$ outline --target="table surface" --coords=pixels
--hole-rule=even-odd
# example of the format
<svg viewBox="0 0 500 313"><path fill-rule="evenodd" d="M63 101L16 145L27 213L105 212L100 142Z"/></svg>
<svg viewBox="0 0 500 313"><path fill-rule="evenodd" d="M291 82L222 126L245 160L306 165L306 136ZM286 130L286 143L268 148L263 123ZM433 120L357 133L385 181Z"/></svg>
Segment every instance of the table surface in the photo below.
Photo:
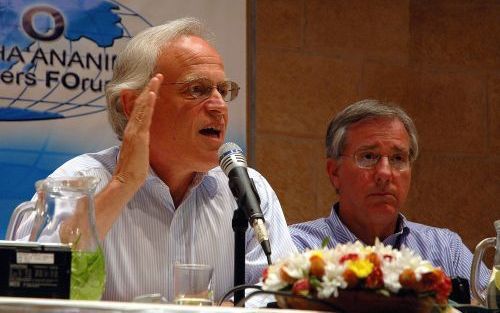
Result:
<svg viewBox="0 0 500 313"><path fill-rule="evenodd" d="M304 311L276 309L263 309L231 307L190 306L183 306L171 304L158 304L125 302L99 301L64 300L56 299L27 298L14 297L0 297L0 312L17 312L22 313L26 312L55 313L88 313L92 312L113 313L128 313L132 312L137 313L149 312L153 313L192 313L213 312L228 313L249 312L276 313L318 312L316 311Z"/></svg>
<svg viewBox="0 0 500 313"><path fill-rule="evenodd" d="M318 311L281 309L253 308L206 306L185 306L170 304L138 303L130 302L94 301L70 300L33 298L11 297L0 297L0 313L7 312L13 312L26 313L30 312L49 313L88 313L92 312L105 313L202 313L206 312L237 313L253 312L266 313L319 313ZM462 313L459 311L450 307L447 313Z"/></svg>

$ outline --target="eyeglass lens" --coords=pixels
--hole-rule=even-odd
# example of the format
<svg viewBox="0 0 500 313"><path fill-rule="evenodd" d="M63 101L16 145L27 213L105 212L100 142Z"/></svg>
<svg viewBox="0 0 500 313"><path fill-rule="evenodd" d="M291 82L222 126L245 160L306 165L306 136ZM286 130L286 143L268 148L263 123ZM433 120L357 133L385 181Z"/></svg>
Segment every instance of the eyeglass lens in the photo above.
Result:
<svg viewBox="0 0 500 313"><path fill-rule="evenodd" d="M216 88L224 100L224 101L228 102L234 100L237 96L239 92L239 87L236 82L230 81L223 81L219 82L214 86L210 80L204 78L185 83L187 84L186 92L191 96L196 99L204 98L208 98L212 93L213 88Z"/></svg>
<svg viewBox="0 0 500 313"><path fill-rule="evenodd" d="M355 153L354 157L357 165L362 168L373 168L380 160L383 156L377 153L368 151L362 151ZM391 167L397 170L405 170L409 168L409 158L407 154L403 153L397 153L387 156L389 163Z"/></svg>

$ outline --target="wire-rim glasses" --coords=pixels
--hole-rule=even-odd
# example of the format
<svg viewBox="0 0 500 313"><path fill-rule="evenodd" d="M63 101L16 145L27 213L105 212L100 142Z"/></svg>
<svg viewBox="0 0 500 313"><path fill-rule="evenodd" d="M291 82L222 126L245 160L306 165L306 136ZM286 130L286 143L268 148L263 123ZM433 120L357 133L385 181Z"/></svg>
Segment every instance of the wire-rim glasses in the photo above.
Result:
<svg viewBox="0 0 500 313"><path fill-rule="evenodd" d="M383 157L387 157L390 167L395 170L400 171L407 171L410 167L410 163L409 154L406 152L397 152L390 155L383 155L377 152L361 150L356 152L352 155L340 155L346 157L352 157L358 167L364 169L371 169L375 167Z"/></svg>
<svg viewBox="0 0 500 313"><path fill-rule="evenodd" d="M182 85L182 93L193 99L205 99L211 96L214 88L219 92L225 102L229 102L235 99L238 95L240 88L236 82L228 80L222 81L215 84L210 80L206 78L199 78L188 81L182 82L171 82L166 84Z"/></svg>

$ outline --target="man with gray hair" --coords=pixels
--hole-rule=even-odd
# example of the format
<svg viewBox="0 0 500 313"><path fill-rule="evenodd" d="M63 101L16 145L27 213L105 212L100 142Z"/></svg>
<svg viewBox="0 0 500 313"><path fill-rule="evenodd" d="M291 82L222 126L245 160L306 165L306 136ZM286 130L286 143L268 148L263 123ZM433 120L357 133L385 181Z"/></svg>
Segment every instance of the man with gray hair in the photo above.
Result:
<svg viewBox="0 0 500 313"><path fill-rule="evenodd" d="M400 212L405 203L410 186L412 165L418 155L418 142L417 131L411 118L400 108L391 104L375 100L362 100L347 107L330 122L326 136L327 174L338 195L338 202L334 204L328 217L289 226L293 241L299 250L319 248L325 238L329 238L328 247L358 240L368 245L373 245L377 238L385 244L398 249L403 245L413 250L423 258L440 267L451 277L469 278L471 269L472 255L457 234L449 230L432 227L408 221ZM483 263L480 278L482 286L486 286L490 273Z"/></svg>
<svg viewBox="0 0 500 313"><path fill-rule="evenodd" d="M122 144L99 152L82 155L69 161L56 170L50 177L73 176L94 176L100 178L95 199L95 211L97 231L104 248L107 275L103 300L129 301L140 295L158 293L173 301L172 279L174 263L195 263L212 265L214 269L214 288L216 300L233 287L234 239L231 220L237 204L228 185L228 179L218 165L218 149L223 143L228 123L228 102L237 97L239 88L236 83L227 79L221 57L209 42L200 22L192 18L184 18L147 29L132 38L118 57L112 79L107 86L106 93L110 123ZM276 195L264 177L254 170L249 168L249 176L254 180L267 226L274 259L296 251L289 234L282 210ZM257 282L267 262L261 247L250 228L246 234L246 282L251 283ZM22 237L29 233L30 222L19 230L17 237ZM78 223L76 213L65 222Z"/></svg>

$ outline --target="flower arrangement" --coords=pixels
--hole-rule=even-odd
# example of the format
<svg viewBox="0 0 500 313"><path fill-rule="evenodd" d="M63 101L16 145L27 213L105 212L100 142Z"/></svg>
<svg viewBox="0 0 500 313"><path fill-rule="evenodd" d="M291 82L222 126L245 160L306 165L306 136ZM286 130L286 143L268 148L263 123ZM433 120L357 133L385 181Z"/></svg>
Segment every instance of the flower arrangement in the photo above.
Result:
<svg viewBox="0 0 500 313"><path fill-rule="evenodd" d="M263 272L263 289L271 291L288 291L295 295L299 295L322 299L337 298L341 290L359 290L368 291L389 297L408 295L418 298L431 297L436 304L443 308L447 306L447 300L451 290L451 281L440 268L436 268L409 249L405 247L399 250L394 249L390 246L385 246L377 240L374 246L365 246L359 242L338 245L333 249L309 250L303 253L294 255L270 266Z"/></svg>

